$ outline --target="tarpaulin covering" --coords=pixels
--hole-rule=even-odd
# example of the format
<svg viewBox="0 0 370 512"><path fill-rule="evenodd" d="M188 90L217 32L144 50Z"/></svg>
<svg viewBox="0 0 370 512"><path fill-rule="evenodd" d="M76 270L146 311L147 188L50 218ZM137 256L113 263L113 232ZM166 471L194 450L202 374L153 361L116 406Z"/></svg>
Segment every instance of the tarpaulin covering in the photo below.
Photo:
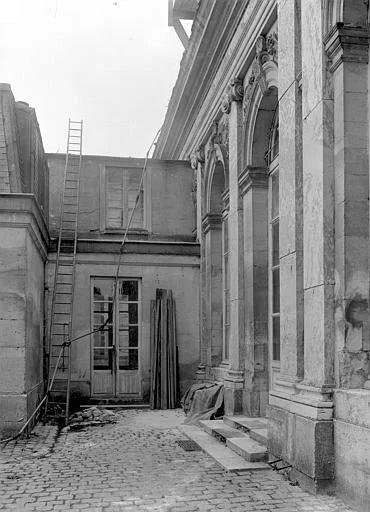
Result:
<svg viewBox="0 0 370 512"><path fill-rule="evenodd" d="M173 298L171 290L156 289L156 300L151 301L151 382L150 405L152 409L162 409L175 408L178 403L178 363L176 333L176 323L175 302Z"/></svg>
<svg viewBox="0 0 370 512"><path fill-rule="evenodd" d="M182 406L186 415L185 424L197 424L199 420L210 420L223 415L223 406L224 394L223 385L220 383L214 382L216 383L204 383L192 385L185 393L181 401Z"/></svg>

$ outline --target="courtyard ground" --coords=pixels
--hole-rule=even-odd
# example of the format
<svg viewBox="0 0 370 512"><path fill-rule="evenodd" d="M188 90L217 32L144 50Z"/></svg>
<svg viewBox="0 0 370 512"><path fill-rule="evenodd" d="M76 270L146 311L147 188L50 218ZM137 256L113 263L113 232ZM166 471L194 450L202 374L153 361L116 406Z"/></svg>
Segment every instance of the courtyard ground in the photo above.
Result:
<svg viewBox="0 0 370 512"><path fill-rule="evenodd" d="M29 442L11 443L0 451L0 510L26 512L84 510L92 512L105 511L173 511L272 511L343 512L352 510L336 498L325 496L313 496L290 484L280 475L272 470L248 472L226 472L207 455L199 451L184 451L176 442L186 438L178 428L185 418L180 410L172 411L127 410L118 413L118 423L101 426L89 427L81 431L63 430L55 441L56 427L45 427L37 429Z"/></svg>

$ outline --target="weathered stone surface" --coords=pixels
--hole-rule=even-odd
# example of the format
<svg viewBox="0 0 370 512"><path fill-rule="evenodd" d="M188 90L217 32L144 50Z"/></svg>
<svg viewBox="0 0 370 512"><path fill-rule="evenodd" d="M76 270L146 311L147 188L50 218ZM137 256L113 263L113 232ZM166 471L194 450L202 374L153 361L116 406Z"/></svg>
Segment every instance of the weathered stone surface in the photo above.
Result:
<svg viewBox="0 0 370 512"><path fill-rule="evenodd" d="M370 500L370 453L369 449L370 441L370 428L357 426L341 420L334 421L335 436L336 486L338 495L344 498L355 506L360 510L367 511ZM351 413L351 419L354 419Z"/></svg>

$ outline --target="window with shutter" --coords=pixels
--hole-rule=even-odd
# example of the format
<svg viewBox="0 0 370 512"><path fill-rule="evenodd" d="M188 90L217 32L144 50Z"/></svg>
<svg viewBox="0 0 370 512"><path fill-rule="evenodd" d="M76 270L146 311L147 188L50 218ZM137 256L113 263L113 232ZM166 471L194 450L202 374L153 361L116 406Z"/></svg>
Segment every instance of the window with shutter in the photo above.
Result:
<svg viewBox="0 0 370 512"><path fill-rule="evenodd" d="M143 209L144 203L144 193L142 189L139 194L139 188L141 176L140 170L134 169L127 169L119 167L106 167L106 228L121 229L126 228L135 205L137 196L139 195L139 199L132 218L130 228L135 229L139 229L143 228L143 221L144 213Z"/></svg>

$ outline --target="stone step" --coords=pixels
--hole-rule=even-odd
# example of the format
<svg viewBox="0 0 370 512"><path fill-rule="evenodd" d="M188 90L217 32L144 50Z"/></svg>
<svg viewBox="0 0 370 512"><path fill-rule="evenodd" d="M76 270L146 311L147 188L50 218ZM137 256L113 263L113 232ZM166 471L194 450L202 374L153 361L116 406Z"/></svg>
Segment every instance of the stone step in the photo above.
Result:
<svg viewBox="0 0 370 512"><path fill-rule="evenodd" d="M267 446L267 419L262 417L258 418L253 418L245 416L224 416L223 422L229 427L234 428L249 435L252 439L266 446Z"/></svg>
<svg viewBox="0 0 370 512"><path fill-rule="evenodd" d="M255 441L249 437L245 433L243 438L231 438L226 440L226 446L230 448L239 455L251 462L262 462L267 460L267 451L265 446Z"/></svg>
<svg viewBox="0 0 370 512"><path fill-rule="evenodd" d="M207 454L223 467L227 471L243 471L266 470L272 469L269 465L264 462L253 462L246 460L241 456L219 441L214 437L195 425L181 425L179 428L188 438L192 440Z"/></svg>
<svg viewBox="0 0 370 512"><path fill-rule="evenodd" d="M267 449L264 445L251 438L249 434L245 433L238 429L228 426L224 421L218 420L204 420L199 422L199 426L208 434L226 444L226 446L250 462L259 462L267 460Z"/></svg>

